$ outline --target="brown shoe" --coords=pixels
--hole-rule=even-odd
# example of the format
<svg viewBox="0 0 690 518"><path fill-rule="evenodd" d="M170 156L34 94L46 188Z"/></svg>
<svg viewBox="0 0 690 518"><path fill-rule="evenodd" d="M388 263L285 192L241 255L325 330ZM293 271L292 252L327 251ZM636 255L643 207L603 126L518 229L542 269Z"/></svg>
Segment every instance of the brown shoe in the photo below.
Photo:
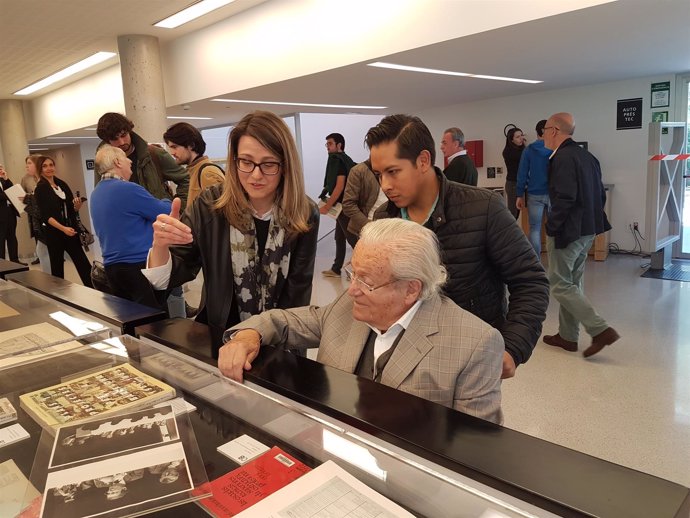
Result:
<svg viewBox="0 0 690 518"><path fill-rule="evenodd" d="M566 340L559 335L561 334L557 334L553 335L545 335L543 338L544 343L553 346L560 347L567 351L572 352L576 352L578 349L578 344L574 341L570 341Z"/></svg>
<svg viewBox="0 0 690 518"><path fill-rule="evenodd" d="M605 346L610 345L619 339L620 337L616 330L611 327L609 327L591 339L592 343L583 353L583 357L589 357L601 351Z"/></svg>

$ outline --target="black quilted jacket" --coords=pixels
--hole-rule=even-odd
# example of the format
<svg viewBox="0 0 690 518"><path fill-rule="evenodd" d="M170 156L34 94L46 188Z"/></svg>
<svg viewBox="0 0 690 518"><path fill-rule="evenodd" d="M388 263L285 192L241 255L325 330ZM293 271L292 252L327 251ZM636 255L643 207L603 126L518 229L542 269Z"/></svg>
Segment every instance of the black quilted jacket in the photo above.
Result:
<svg viewBox="0 0 690 518"><path fill-rule="evenodd" d="M439 200L433 214L426 224L439 238L444 263L450 277L444 289L446 295L461 307L476 315L500 331L504 339L506 349L518 365L527 361L540 335L549 301L549 284L543 268L528 240L506 207L503 197L489 190L460 184L447 180L439 169L435 170L440 182ZM376 210L375 219L400 216L400 211L391 201Z"/></svg>

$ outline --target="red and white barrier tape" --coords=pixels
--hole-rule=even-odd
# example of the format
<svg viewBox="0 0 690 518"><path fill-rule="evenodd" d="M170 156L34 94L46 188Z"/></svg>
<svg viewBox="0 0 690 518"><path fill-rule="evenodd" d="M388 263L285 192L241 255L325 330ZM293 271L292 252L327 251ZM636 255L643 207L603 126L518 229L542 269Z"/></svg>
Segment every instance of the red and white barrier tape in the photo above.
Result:
<svg viewBox="0 0 690 518"><path fill-rule="evenodd" d="M668 154L659 154L650 156L649 161L658 161L681 160L685 160L690 158L690 153L686 153L684 154L674 154L676 155Z"/></svg>

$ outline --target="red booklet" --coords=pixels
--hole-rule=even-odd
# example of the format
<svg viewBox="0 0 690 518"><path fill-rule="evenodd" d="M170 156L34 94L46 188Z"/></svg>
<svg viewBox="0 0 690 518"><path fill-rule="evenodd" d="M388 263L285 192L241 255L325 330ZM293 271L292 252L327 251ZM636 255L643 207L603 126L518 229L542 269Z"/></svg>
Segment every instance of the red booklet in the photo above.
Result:
<svg viewBox="0 0 690 518"><path fill-rule="evenodd" d="M277 447L273 448L259 457L209 483L202 489L209 489L213 496L197 501L216 517L227 517L234 516L308 472L310 468Z"/></svg>

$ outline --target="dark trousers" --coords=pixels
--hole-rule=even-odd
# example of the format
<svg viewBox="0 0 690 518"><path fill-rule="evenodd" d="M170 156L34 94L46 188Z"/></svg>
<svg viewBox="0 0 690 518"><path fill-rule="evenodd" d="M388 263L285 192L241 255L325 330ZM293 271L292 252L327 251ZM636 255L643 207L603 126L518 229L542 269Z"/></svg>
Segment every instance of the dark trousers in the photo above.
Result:
<svg viewBox="0 0 690 518"><path fill-rule="evenodd" d="M48 248L51 265L51 275L64 279L64 253L67 252L72 260L83 284L88 287L92 287L91 276L91 264L85 254L78 235L70 237L49 225L46 232L46 243Z"/></svg>
<svg viewBox="0 0 690 518"><path fill-rule="evenodd" d="M19 261L18 256L18 244L16 236L16 230L17 218L13 214L9 214L7 220L8 221L0 222L0 257L5 260L5 245L6 245L10 261L17 262ZM13 209L8 208L8 212Z"/></svg>
<svg viewBox="0 0 690 518"><path fill-rule="evenodd" d="M331 269L336 273L340 273L343 266L346 252L347 236L348 234L346 229L349 223L349 218L342 211L336 221L335 231L336 253L333 265Z"/></svg>
<svg viewBox="0 0 690 518"><path fill-rule="evenodd" d="M155 292L151 285L141 272L141 269L146 267L146 261L139 263L117 263L105 265L105 271L111 286L115 295L153 308L161 309L161 305L157 299Z"/></svg>

